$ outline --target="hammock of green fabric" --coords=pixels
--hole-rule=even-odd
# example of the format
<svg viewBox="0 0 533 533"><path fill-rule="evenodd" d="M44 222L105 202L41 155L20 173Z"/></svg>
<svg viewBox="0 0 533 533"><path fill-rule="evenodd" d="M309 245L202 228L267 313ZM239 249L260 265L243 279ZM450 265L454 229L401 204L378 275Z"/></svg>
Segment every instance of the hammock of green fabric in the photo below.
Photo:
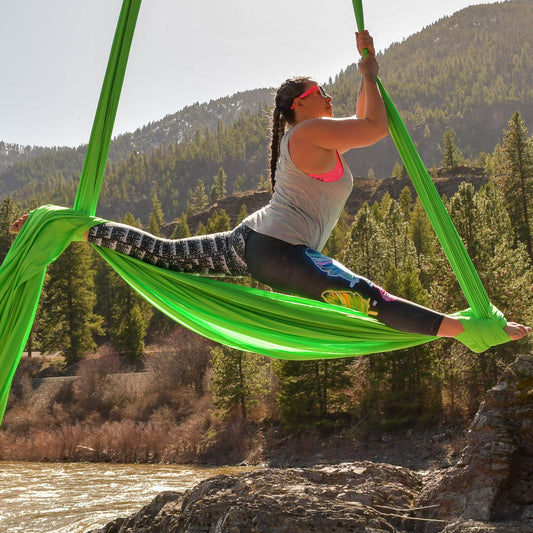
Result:
<svg viewBox="0 0 533 533"><path fill-rule="evenodd" d="M282 359L306 359L348 357L407 348L431 341L432 337L396 331L357 311L312 300L259 290L191 275L164 270L103 248L95 248L105 260L137 291L156 307L179 323L208 338L232 347ZM57 258L72 241L82 240L83 232L103 220L95 216L110 141L130 48L141 0L124 0L121 10L73 210L55 206L44 206L32 212L0 268L0 421L4 413L12 380L31 330L47 266ZM510 340L501 327L506 324L503 315L492 306L445 208L393 104L380 83L380 88L386 103L393 138L463 289L471 308L458 314L466 329L458 338L475 351L483 351L489 347ZM353 0L359 28L364 28L361 1Z"/></svg>

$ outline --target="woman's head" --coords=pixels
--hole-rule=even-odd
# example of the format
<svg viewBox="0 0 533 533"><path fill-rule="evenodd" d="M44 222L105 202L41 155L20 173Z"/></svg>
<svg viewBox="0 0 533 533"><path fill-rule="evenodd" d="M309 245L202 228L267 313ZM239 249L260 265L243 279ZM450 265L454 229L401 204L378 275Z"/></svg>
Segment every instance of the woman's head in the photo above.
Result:
<svg viewBox="0 0 533 533"><path fill-rule="evenodd" d="M294 125L296 122L296 117L295 102L311 88L317 85L315 81L308 77L296 77L287 80L281 85L277 91L275 99L275 107L273 117L270 168L270 174L273 191L275 182L275 173L279 156L281 139L285 132L286 124Z"/></svg>
<svg viewBox="0 0 533 533"><path fill-rule="evenodd" d="M287 80L280 86L276 94L275 101L276 108L288 124L294 124L295 114L293 105L296 98L300 97L307 89L311 85L315 83L308 77L296 77Z"/></svg>

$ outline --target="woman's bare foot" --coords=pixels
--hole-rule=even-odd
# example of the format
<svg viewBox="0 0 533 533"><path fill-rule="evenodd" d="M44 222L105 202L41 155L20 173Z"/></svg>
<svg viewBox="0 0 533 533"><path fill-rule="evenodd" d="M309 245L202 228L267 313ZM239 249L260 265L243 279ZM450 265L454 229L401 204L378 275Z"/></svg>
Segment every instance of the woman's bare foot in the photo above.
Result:
<svg viewBox="0 0 533 533"><path fill-rule="evenodd" d="M18 234L21 230L24 224L30 215L26 214L24 215L18 219L10 226L8 231L13 234Z"/></svg>
<svg viewBox="0 0 533 533"><path fill-rule="evenodd" d="M21 230L24 224L27 220L29 216L29 214L25 214L18 219L10 226L8 231L13 234L18 234ZM89 230L83 234L83 239L87 242Z"/></svg>
<svg viewBox="0 0 533 533"><path fill-rule="evenodd" d="M516 340L520 339L531 332L531 327L530 327L513 322L508 322L504 329L509 336L510 336L511 340Z"/></svg>
<svg viewBox="0 0 533 533"><path fill-rule="evenodd" d="M459 319L454 317L445 316L442 322L437 335L444 337L455 337L464 331L464 328ZM530 327L513 322L508 322L504 329L509 336L511 340L518 340L530 333L532 328Z"/></svg>

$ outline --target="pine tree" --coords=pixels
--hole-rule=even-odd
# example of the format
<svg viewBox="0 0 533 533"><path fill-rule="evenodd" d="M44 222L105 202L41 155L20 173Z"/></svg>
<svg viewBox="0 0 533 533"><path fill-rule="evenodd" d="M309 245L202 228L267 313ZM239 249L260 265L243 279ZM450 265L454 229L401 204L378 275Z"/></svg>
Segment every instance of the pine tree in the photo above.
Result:
<svg viewBox="0 0 533 533"><path fill-rule="evenodd" d="M248 212L245 204L241 204L241 205L237 219L237 224L239 224L248 216Z"/></svg>
<svg viewBox="0 0 533 533"><path fill-rule="evenodd" d="M400 195L399 202L401 212L404 220L409 220L411 211L413 206L413 202L411 190L407 185L402 190Z"/></svg>
<svg viewBox="0 0 533 533"><path fill-rule="evenodd" d="M442 165L444 169L450 171L454 171L463 160L464 159L460 150L454 143L454 134L452 130L448 130L444 135L444 148L442 156Z"/></svg>
<svg viewBox="0 0 533 533"><path fill-rule="evenodd" d="M211 349L213 368L213 395L215 405L229 415L238 409L242 417L247 418L250 407L257 405L259 398L266 393L268 376L267 369L268 361L255 354L223 346L218 346Z"/></svg>
<svg viewBox="0 0 533 533"><path fill-rule="evenodd" d="M115 289L114 294L115 298L112 310L112 325L110 329L112 342L117 352L126 357L130 362L135 363L140 359L144 352L145 347L144 342L152 314L152 310L149 303L136 294L117 274L113 273L115 284Z"/></svg>
<svg viewBox="0 0 533 533"><path fill-rule="evenodd" d="M402 163L396 162L392 172L392 177L400 180L405 178L408 176L406 168Z"/></svg>
<svg viewBox="0 0 533 533"><path fill-rule="evenodd" d="M12 200L9 196L4 199L0 208L0 264L1 264L8 252L14 240L15 236L9 233L8 229L15 220L23 213L20 205Z"/></svg>
<svg viewBox="0 0 533 533"><path fill-rule="evenodd" d="M226 186L227 176L222 166L214 178L215 181L211 188L210 197L210 202L213 203L220 199L226 198Z"/></svg>
<svg viewBox="0 0 533 533"><path fill-rule="evenodd" d="M144 342L153 313L153 309L149 303L138 295L117 273L111 271L108 275L108 284L113 288L107 298L111 301L109 323L112 343L118 353L126 357L131 363L137 363L143 354L145 346ZM163 215L155 191L152 198L154 208L152 220L155 225L163 222ZM128 213L123 222L136 227L140 227L140 222ZM156 315L160 319L155 326L161 327L160 322L165 323L165 317L161 314Z"/></svg>
<svg viewBox="0 0 533 533"><path fill-rule="evenodd" d="M178 239L187 238L191 236L191 235L187 221L187 216L184 212L176 225L174 230L171 236L172 239Z"/></svg>
<svg viewBox="0 0 533 533"><path fill-rule="evenodd" d="M525 244L530 258L533 263L533 248L530 215L530 208L532 200L533 184L533 140L527 137L528 131L519 112L516 112L509 121L508 128L505 132L502 153L501 151L502 160L500 165L498 182L502 188L505 198L507 207L517 240Z"/></svg>
<svg viewBox="0 0 533 533"><path fill-rule="evenodd" d="M278 403L282 420L286 426L297 428L312 424L325 422L332 415L339 414L347 410L347 400L345 393L351 382L348 370L352 362L350 358L328 360L298 361L282 360L275 363L275 372L279 383Z"/></svg>
<svg viewBox="0 0 533 533"><path fill-rule="evenodd" d="M353 223L347 246L342 258L342 262L351 270L363 276L370 278L373 271L374 261L374 254L376 226L376 222L368 203L365 202L357 214Z"/></svg>
<svg viewBox="0 0 533 533"><path fill-rule="evenodd" d="M259 191L268 191L271 189L271 185L270 180L265 178L266 177L262 174L261 174L258 181L256 189Z"/></svg>
<svg viewBox="0 0 533 533"><path fill-rule="evenodd" d="M59 349L64 353L67 363L73 363L80 360L85 354L95 350L94 334L101 333L102 317L94 313L96 298L94 291L94 276L93 257L91 249L83 243L74 242L65 251L49 268L45 295L40 308L40 343L42 352L51 352Z"/></svg>
<svg viewBox="0 0 533 533"><path fill-rule="evenodd" d="M153 235L159 236L161 228L164 222L164 215L162 210L161 203L158 198L157 192L154 190L152 194L152 212L149 217L149 226L148 231Z"/></svg>
<svg viewBox="0 0 533 533"><path fill-rule="evenodd" d="M205 187L203 181L204 180L199 180L198 184L195 189L193 195L192 201L191 208L192 213L195 214L200 212L206 208L209 203L209 200L205 191Z"/></svg>
<svg viewBox="0 0 533 533"><path fill-rule="evenodd" d="M207 234L228 231L230 227L231 222L229 217L224 209L220 209L213 214L213 216L208 219L206 229Z"/></svg>
<svg viewBox="0 0 533 533"><path fill-rule="evenodd" d="M411 237L419 255L431 256L434 248L435 235L430 222L419 198L417 197L415 204L410 216L410 233Z"/></svg>

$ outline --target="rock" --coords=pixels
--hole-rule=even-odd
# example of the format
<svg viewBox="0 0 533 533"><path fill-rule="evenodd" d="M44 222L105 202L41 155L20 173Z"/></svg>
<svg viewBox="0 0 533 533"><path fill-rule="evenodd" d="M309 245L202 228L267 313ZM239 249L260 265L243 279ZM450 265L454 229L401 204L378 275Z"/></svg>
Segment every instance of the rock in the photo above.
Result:
<svg viewBox="0 0 533 533"><path fill-rule="evenodd" d="M186 493L163 493L138 513L126 519L118 519L90 533L386 533L415 532L420 533L533 533L533 355L521 357L506 369L497 385L490 389L469 430L467 443L456 466L424 474L402 467L370 462L346 463L334 466L321 465L313 468L261 469L233 476L220 476L204 481Z"/></svg>
<svg viewBox="0 0 533 533"><path fill-rule="evenodd" d="M519 525L516 531L533 532L533 355L521 357L506 369L497 384L487 392L485 401L480 407L468 432L467 444L457 464L443 473L434 473L426 484L415 506L430 508L416 516L438 519L457 524L444 529L447 533L463 531L513 531L514 523ZM443 529L438 523L422 523L415 530L422 533L432 533ZM461 529L461 522L468 525L469 521L480 521L486 525L481 529L466 525Z"/></svg>
<svg viewBox="0 0 533 533"><path fill-rule="evenodd" d="M262 469L233 476L220 476L204 481L183 495L153 502L135 515L122 521L115 521L92 533L197 532L239 533L252 532L285 533L339 532L346 533L372 532L377 533L392 533L404 531L404 519L398 514L397 509L406 509L421 488L421 476L405 468L368 462L303 469Z"/></svg>

